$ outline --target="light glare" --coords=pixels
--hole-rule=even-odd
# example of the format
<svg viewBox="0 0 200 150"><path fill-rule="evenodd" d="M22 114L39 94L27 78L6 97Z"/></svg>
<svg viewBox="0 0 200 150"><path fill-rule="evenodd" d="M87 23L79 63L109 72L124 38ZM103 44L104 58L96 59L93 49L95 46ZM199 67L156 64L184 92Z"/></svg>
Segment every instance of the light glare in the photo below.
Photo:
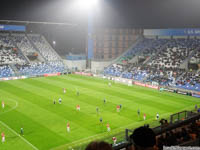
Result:
<svg viewBox="0 0 200 150"><path fill-rule="evenodd" d="M87 10L91 10L92 9L97 5L98 1L99 0L77 0L77 7L79 7L79 9Z"/></svg>

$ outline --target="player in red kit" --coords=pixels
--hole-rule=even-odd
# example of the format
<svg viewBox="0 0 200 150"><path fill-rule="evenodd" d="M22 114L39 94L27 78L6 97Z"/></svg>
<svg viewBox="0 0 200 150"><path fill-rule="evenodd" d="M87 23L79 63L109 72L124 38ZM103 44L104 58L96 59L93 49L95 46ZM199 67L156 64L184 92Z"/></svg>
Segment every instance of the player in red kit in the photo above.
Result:
<svg viewBox="0 0 200 150"><path fill-rule="evenodd" d="M143 116L144 120L146 120L146 116L145 112Z"/></svg>
<svg viewBox="0 0 200 150"><path fill-rule="evenodd" d="M65 95L66 92L66 88L63 88L63 92Z"/></svg>
<svg viewBox="0 0 200 150"><path fill-rule="evenodd" d="M76 109L79 111L80 111L80 105L77 105Z"/></svg>
<svg viewBox="0 0 200 150"><path fill-rule="evenodd" d="M3 131L1 135L2 139L2 142L5 142L5 135Z"/></svg>
<svg viewBox="0 0 200 150"><path fill-rule="evenodd" d="M120 112L120 106L118 104L117 106L116 109L117 107L117 112Z"/></svg>
<svg viewBox="0 0 200 150"><path fill-rule="evenodd" d="M114 143L115 146L117 140L117 139L118 138L114 137L112 139Z"/></svg>
<svg viewBox="0 0 200 150"><path fill-rule="evenodd" d="M4 110L5 105L4 101L2 101L2 107Z"/></svg>
<svg viewBox="0 0 200 150"><path fill-rule="evenodd" d="M110 132L111 128L110 130L110 126L108 122L106 126L107 126L107 131Z"/></svg>
<svg viewBox="0 0 200 150"><path fill-rule="evenodd" d="M67 126L67 132L70 132L70 125L68 121Z"/></svg>

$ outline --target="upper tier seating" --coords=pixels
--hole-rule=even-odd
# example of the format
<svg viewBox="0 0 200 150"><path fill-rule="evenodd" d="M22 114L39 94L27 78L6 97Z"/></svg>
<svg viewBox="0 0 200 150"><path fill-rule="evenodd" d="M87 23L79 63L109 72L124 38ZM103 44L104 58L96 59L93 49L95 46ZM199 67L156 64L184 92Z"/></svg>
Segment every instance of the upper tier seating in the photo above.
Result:
<svg viewBox="0 0 200 150"><path fill-rule="evenodd" d="M15 47L11 39L10 39L8 34L0 34L0 45L4 47Z"/></svg>
<svg viewBox="0 0 200 150"><path fill-rule="evenodd" d="M0 34L0 64L4 64L17 63L25 63L25 61L21 54L19 52L17 48L15 48L15 47L11 39L10 39L8 34Z"/></svg>
<svg viewBox="0 0 200 150"><path fill-rule="evenodd" d="M25 55L36 52L36 51L31 44L28 39L24 34L13 34L12 36L14 41L17 45L23 52Z"/></svg>
<svg viewBox="0 0 200 150"><path fill-rule="evenodd" d="M60 60L60 58L58 56L49 44L44 40L42 36L36 35L29 35L29 36L33 42L40 52L44 57L47 61L51 61Z"/></svg>
<svg viewBox="0 0 200 150"><path fill-rule="evenodd" d="M192 61L196 63L200 63L200 50L196 52L191 59Z"/></svg>
<svg viewBox="0 0 200 150"><path fill-rule="evenodd" d="M166 48L164 50L160 51L160 53L153 58L152 62L149 63L150 66L153 66L151 65L161 68L176 68L180 66L180 65L192 52L194 50L200 45L200 40L198 39L171 39L169 43L168 41Z"/></svg>
<svg viewBox="0 0 200 150"><path fill-rule="evenodd" d="M130 51L122 57L124 61L125 60L123 64L114 64L104 70L104 74L131 79L138 80L144 80L147 82L156 82L160 85L175 85L176 81L180 75L186 71L183 69L179 69L180 64L195 50L199 48L200 43L200 39L194 39L180 38L178 39L145 39L137 44L134 49ZM127 62L133 58L136 53L135 52L141 50L141 53L137 53L140 55L147 56L153 56L149 63L147 65L139 67ZM196 75L195 85L190 85L195 87L191 89L198 89L198 79ZM194 56L197 60L199 57L199 51L197 51ZM183 88L191 88L188 84Z"/></svg>
<svg viewBox="0 0 200 150"><path fill-rule="evenodd" d="M19 63L25 63L25 61L23 57L19 54L17 49L12 47L6 47L0 46L0 64L4 64Z"/></svg>

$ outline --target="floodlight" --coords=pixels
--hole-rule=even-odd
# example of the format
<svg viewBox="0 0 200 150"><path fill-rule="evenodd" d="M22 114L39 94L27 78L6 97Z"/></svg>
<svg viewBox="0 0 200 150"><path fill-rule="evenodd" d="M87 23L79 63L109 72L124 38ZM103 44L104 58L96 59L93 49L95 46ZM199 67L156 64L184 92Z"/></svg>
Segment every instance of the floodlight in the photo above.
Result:
<svg viewBox="0 0 200 150"><path fill-rule="evenodd" d="M77 0L76 2L76 6L80 8L81 9L87 10L91 10L93 8L97 5L99 0Z"/></svg>

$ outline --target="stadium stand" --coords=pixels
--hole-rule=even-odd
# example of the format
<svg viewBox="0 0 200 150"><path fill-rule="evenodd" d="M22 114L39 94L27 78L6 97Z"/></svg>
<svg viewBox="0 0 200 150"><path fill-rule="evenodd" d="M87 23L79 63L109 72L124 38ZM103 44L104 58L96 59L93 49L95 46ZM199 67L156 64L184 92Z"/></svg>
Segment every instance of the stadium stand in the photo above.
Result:
<svg viewBox="0 0 200 150"><path fill-rule="evenodd" d="M60 60L60 58L53 49L47 41L45 40L43 36L39 35L28 35L29 37L33 42L43 56L47 61L53 61Z"/></svg>
<svg viewBox="0 0 200 150"><path fill-rule="evenodd" d="M147 129L152 125L148 124L145 124L144 126L137 128L134 132L132 130L126 129L125 133L126 137L126 140L118 143L118 144L113 145L113 149L116 150L129 149L133 146L131 145L139 146L141 146L137 148L140 149L141 147L144 149L150 146L155 150L161 150L165 149L162 147L167 146L199 146L200 144L199 140L200 132L200 116L199 112L195 111L191 112L192 111L183 111L187 114L185 119L180 117L179 119L174 122L171 119L169 123L168 124L168 120L162 119L160 121L161 124L151 129ZM179 112L175 114L170 115L172 116L177 114L181 115L183 112ZM129 136L128 134L129 132L133 132L134 133ZM150 132L154 131L154 135L149 133ZM146 135L144 139L143 135ZM148 140L146 139L145 138L148 138Z"/></svg>
<svg viewBox="0 0 200 150"><path fill-rule="evenodd" d="M183 76L176 82L176 87L185 89L199 91L200 87L200 71L199 73L195 72L185 72Z"/></svg>
<svg viewBox="0 0 200 150"><path fill-rule="evenodd" d="M19 71L22 75L27 75L29 76L40 75L54 73L63 72L65 71L65 67L63 63L60 61L55 61L53 62L46 62L48 63L43 62L28 64L22 65L16 64L16 66Z"/></svg>
<svg viewBox="0 0 200 150"><path fill-rule="evenodd" d="M187 76L182 76L186 72L185 68L180 68L181 64L188 58L193 55L192 59L197 62L199 59L199 49L200 39L192 38L190 39L186 37L185 38L168 38L164 39L152 38L151 39L145 38L142 40L134 47L119 59L120 61L117 62L108 67L104 71L104 75L108 75L113 76L142 81L145 82L155 82L159 85L169 86L170 85L176 85L176 87L181 88L192 90L199 90L199 84L198 73L193 73L197 75L190 76L187 78L191 78L192 81L188 80L190 84L182 80ZM135 56L145 58L143 63L136 64L131 62L135 57ZM187 75L192 73L186 73Z"/></svg>
<svg viewBox="0 0 200 150"><path fill-rule="evenodd" d="M14 75L14 73L10 66L8 65L1 65L0 68L0 78L6 77L10 77Z"/></svg>
<svg viewBox="0 0 200 150"><path fill-rule="evenodd" d="M1 63L0 70L0 78L9 77L17 75L25 75L32 76L39 75L62 72L66 71L66 67L58 55L42 36L38 35L29 35L30 39L24 34L15 33L11 34L0 33L0 65ZM34 47L33 43L35 43L38 47L38 49L45 59L41 59L36 62L34 62L30 63L30 62L26 60L29 58L25 57L31 54L38 54L37 50ZM8 65L13 65L14 69L10 66ZM29 41L32 40L34 41Z"/></svg>
<svg viewBox="0 0 200 150"><path fill-rule="evenodd" d="M31 44L27 38L24 34L12 34L13 40L17 45L23 52L24 53L27 55L27 54L31 53L36 52L36 51Z"/></svg>
<svg viewBox="0 0 200 150"><path fill-rule="evenodd" d="M23 57L19 50L17 49L9 38L10 37L6 34L0 34L0 64L4 64L19 63L25 63L26 61Z"/></svg>
<svg viewBox="0 0 200 150"><path fill-rule="evenodd" d="M166 48L158 53L149 64L150 66L152 65L161 68L178 68L183 61L185 59L199 46L200 40L198 39L186 39L180 38L182 39L171 39L167 44Z"/></svg>
<svg viewBox="0 0 200 150"><path fill-rule="evenodd" d="M194 62L198 62L196 63L200 62L200 50L196 52L191 58L191 60Z"/></svg>

